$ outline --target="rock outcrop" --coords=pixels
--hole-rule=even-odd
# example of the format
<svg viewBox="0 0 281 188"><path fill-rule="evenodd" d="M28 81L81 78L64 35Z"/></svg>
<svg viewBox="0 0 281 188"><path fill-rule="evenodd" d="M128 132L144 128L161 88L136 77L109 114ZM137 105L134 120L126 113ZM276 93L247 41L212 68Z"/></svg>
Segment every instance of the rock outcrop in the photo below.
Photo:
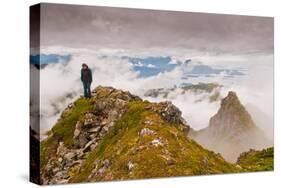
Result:
<svg viewBox="0 0 281 188"><path fill-rule="evenodd" d="M48 138L41 142L40 153L40 162L41 184L60 184L74 182L82 182L133 179L175 176L209 174L241 172L241 170L234 164L228 163L219 155L205 149L186 136L190 131L189 127L181 116L181 111L170 102L153 103L145 101L134 95L128 92L115 89L111 87L103 87L99 86L92 93L92 97L89 99L80 98L67 107L56 124L48 134Z"/></svg>

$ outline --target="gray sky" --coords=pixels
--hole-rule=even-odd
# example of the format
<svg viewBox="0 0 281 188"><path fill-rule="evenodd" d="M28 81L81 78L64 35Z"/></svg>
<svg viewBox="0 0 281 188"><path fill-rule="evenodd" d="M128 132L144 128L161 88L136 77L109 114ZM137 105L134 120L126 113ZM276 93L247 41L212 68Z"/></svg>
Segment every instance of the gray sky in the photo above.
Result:
<svg viewBox="0 0 281 188"><path fill-rule="evenodd" d="M222 15L167 11L157 11L136 9L112 8L89 6L81 6L54 4L43 4L41 11L41 45L49 46L53 45L82 48L89 48L92 46L114 48L148 48L152 47L183 48L205 51L240 53L244 53L256 51L273 53L273 18L265 17L241 16Z"/></svg>

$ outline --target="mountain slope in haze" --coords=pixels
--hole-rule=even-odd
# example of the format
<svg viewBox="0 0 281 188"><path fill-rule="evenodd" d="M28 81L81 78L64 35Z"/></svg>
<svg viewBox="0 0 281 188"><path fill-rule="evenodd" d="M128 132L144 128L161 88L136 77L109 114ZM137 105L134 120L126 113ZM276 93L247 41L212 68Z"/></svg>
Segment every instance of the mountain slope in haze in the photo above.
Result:
<svg viewBox="0 0 281 188"><path fill-rule="evenodd" d="M270 146L270 142L262 131L256 126L251 117L251 116L240 102L235 92L230 91L227 96L222 100L220 109L218 111L209 121L209 126L199 131L191 131L189 136L193 138L205 147L211 150L221 153L224 158L230 161L235 162L240 153L247 151L252 148L255 149L261 149Z"/></svg>
<svg viewBox="0 0 281 188"><path fill-rule="evenodd" d="M91 99L80 98L67 107L56 124L48 134L48 138L41 142L40 153L40 162L41 184L60 184L74 182L83 182L151 178L194 175L228 173L240 172L245 171L237 165L227 162L220 155L205 149L187 136L190 129L181 116L181 111L170 102L152 103L141 99L125 91L115 89L111 87L103 87L99 86L92 93Z"/></svg>

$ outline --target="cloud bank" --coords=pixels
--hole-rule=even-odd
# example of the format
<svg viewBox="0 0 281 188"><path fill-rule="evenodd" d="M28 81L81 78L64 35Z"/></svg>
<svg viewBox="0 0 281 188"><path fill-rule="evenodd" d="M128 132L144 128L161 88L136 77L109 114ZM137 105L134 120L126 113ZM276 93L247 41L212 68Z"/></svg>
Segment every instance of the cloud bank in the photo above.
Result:
<svg viewBox="0 0 281 188"><path fill-rule="evenodd" d="M194 49L200 51L219 53L225 52L238 53L264 52L265 51L272 52L273 48L273 18L265 17L224 15L218 14L195 13L171 11L162 11L135 9L103 7L51 4L45 3L41 5L41 37L40 41L41 45L48 46L59 45L78 48L91 47L95 45L110 48L123 48L132 49L140 47L145 48L156 47L161 48L167 46L175 48L181 48Z"/></svg>
<svg viewBox="0 0 281 188"><path fill-rule="evenodd" d="M193 51L188 53L180 50L169 50L170 54L166 54L166 50L161 53L159 49L155 51L151 50L139 50L135 52L126 50L106 49L95 50L64 48L66 47L47 47L43 48L44 54L53 53L55 52L62 55L67 54L71 54L71 58L67 64L60 63L50 64L41 70L41 133L50 129L55 123L63 109L71 102L82 95L82 85L80 79L80 69L82 63L87 63L93 72L93 80L92 89L98 85L111 86L128 91L150 101L157 101L170 100L183 111L183 116L193 129L198 130L208 126L208 121L217 111L220 105L220 101L210 103L208 99L209 93L197 93L187 92L183 94L176 90L172 92L165 98L159 97L157 98L145 97L144 94L148 89L163 88L170 88L183 83L187 83L196 84L200 82L205 83L217 83L224 86L219 91L222 97L226 96L228 91L233 90L237 92L239 98L249 111L259 127L265 130L272 139L273 121L273 54L237 55L228 54L216 56ZM135 68L140 64L135 64L129 59L123 57L139 58L143 59L154 56L155 57L171 57L170 63L192 59L188 64L177 64L174 68L152 75L140 76L141 72ZM194 67L202 65L212 67L212 69L227 70L239 70L244 73L241 75L232 75L225 71L221 71L215 74L206 75L202 74L196 77L185 76L193 71ZM151 68L157 67L157 62Z"/></svg>
<svg viewBox="0 0 281 188"><path fill-rule="evenodd" d="M87 63L93 72L93 80L92 89L98 85L110 86L129 91L145 99L144 93L149 89L162 88L170 88L183 83L194 84L201 83L217 83L223 85L220 91L221 96L226 96L228 91L232 90L236 91L240 100L250 112L258 126L267 131L271 138L273 137L273 77L274 19L267 17L243 16L167 11L160 11L104 7L64 5L41 3L40 28L40 52L47 65L40 69L41 96L41 107L40 117L42 133L53 126L63 109L82 94L82 85L80 81L80 69L82 63ZM166 99L160 97L147 99L155 101L170 100L182 110L184 117L193 129L200 129L206 127L211 116L215 114L220 105L219 101L210 103L206 93L195 94L191 92L182 94L176 90L168 95ZM35 41L31 41L31 53L36 57L36 46L32 46L39 39L35 37ZM37 28L31 28L31 33L35 32ZM197 100L203 98L207 100Z"/></svg>

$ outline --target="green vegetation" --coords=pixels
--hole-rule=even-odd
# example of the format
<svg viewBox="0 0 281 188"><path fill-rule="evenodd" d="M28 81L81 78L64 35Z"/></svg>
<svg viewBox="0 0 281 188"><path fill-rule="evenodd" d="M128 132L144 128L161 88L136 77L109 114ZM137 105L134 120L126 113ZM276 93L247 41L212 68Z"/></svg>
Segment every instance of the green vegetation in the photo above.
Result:
<svg viewBox="0 0 281 188"><path fill-rule="evenodd" d="M58 141L56 141L53 137L49 137L49 138L45 140L40 143L40 168L43 168L46 164L48 160L56 154L56 150L58 146Z"/></svg>
<svg viewBox="0 0 281 188"><path fill-rule="evenodd" d="M49 137L45 140L40 143L40 163L41 169L46 164L47 160L55 154L58 143L59 140L63 141L65 145L69 147L73 147L73 133L75 129L76 122L83 117L84 113L91 108L90 101L83 98L79 98L75 103L75 107L71 108L69 111L65 112L64 117L59 121L57 123L48 133ZM54 136L49 136L52 135Z"/></svg>
<svg viewBox="0 0 281 188"><path fill-rule="evenodd" d="M111 161L111 165L110 170L106 171L104 175L94 177L91 181L96 181L126 179L134 179L158 177L196 175L204 174L231 173L241 171L235 165L227 162L220 156L203 148L194 141L187 138L180 125L174 124L170 124L162 120L160 116L156 112L149 110L149 106L158 104L152 104L148 102L130 102L128 110L117 122L110 132L105 136L97 149L90 154L82 166L80 172L69 181L74 182L79 182L86 181L94 168L100 168L102 164L92 165L99 161L103 161L107 159ZM139 132L144 128L148 128L156 133L152 135L139 136ZM151 145L151 142L156 139L160 139L163 145L155 146ZM131 162L136 165L132 172L128 171L127 164ZM147 121L152 123L146 124Z"/></svg>
<svg viewBox="0 0 281 188"><path fill-rule="evenodd" d="M58 137L63 139L65 145L69 147L73 147L73 135L75 128L75 126L78 120L82 120L83 116L86 111L90 110L92 106L91 105L90 100L84 99L85 98L80 98L74 103L75 107L70 109L71 110L67 111L62 120L57 122L57 124L52 128L51 132Z"/></svg>
<svg viewBox="0 0 281 188"><path fill-rule="evenodd" d="M97 149L89 155L82 168L83 169L73 181L76 179L77 182L85 180L93 169L92 165L95 159L100 158L104 158L105 156L104 155L108 156L109 155L111 159L115 155L112 155L113 150L116 143L118 143L122 136L126 133L127 133L129 128L133 128L134 129L130 131L136 131L136 127L133 125L137 125L141 119L141 115L143 111L143 107L148 103L131 102L128 112L120 119L109 133L105 136ZM126 134L127 138L130 135ZM122 147L118 149L120 150Z"/></svg>
<svg viewBox="0 0 281 188"><path fill-rule="evenodd" d="M270 151L265 151L261 154L255 151L255 155L249 154L245 154L241 156L238 165L230 163L224 160L221 155L205 149L193 140L186 136L187 127L180 121L170 121L169 119L177 118L180 119L180 115L176 116L180 112L177 108L173 108L166 103L152 103L142 100L123 91L107 87L98 87L90 100L80 98L75 102L73 107L66 110L62 115L62 117L51 130L48 134L48 138L41 142L40 155L40 168L47 184L52 180L59 181L62 175L66 173L68 177L64 176L62 177L69 182L104 181L111 180L137 179L161 177L214 174L225 173L230 173L267 169L273 168L273 148L270 156ZM98 122L102 128L99 133L98 141L96 141L97 135L88 142L95 141L96 147L86 150L87 146L75 147L73 137L77 121L83 123L86 118L84 115L90 111L96 112L100 109L103 114L93 113L96 119L101 118ZM59 142L63 142L68 154L78 152L79 154L74 157L66 157L66 154L57 152ZM105 120L110 120L107 125L111 123L114 125L101 134L104 129L101 123ZM122 113L123 114L114 118L112 116L117 113ZM65 161L57 164L59 157ZM53 170L58 169L58 165L60 169L53 175ZM48 167L46 165L49 160Z"/></svg>
<svg viewBox="0 0 281 188"><path fill-rule="evenodd" d="M274 157L274 149L273 147L269 147L271 148L264 149L260 151L251 150L248 152L242 153L239 158L237 163L243 168L247 170L245 171L270 171L274 169L274 161L273 163Z"/></svg>

